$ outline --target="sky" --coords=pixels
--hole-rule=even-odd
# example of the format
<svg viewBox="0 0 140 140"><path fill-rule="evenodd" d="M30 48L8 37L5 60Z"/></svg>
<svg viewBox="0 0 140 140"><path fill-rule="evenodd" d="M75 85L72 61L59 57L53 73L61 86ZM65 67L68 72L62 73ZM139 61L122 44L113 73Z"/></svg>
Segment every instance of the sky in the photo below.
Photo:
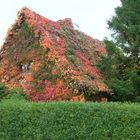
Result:
<svg viewBox="0 0 140 140"><path fill-rule="evenodd" d="M1 46L3 42L9 27L15 22L17 13L21 8L25 6L50 19L55 21L61 19L67 18L71 18L73 22L79 26L79 30L80 30L93 37L93 38L103 40L105 36L106 37L110 37L111 32L107 29L107 20L109 20L115 13L114 8L121 5L120 4L120 0L0 0L0 44Z"/></svg>

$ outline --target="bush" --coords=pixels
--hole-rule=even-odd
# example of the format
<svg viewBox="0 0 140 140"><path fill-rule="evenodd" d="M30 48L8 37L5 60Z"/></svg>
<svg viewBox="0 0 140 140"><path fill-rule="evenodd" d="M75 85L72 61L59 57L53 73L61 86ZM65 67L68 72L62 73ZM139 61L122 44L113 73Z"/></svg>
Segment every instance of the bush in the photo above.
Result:
<svg viewBox="0 0 140 140"><path fill-rule="evenodd" d="M26 93L24 92L22 88L16 88L10 89L3 84L0 84L0 101L7 99L14 99L15 101L15 99L19 100L23 100L27 99Z"/></svg>
<svg viewBox="0 0 140 140"><path fill-rule="evenodd" d="M5 85L0 83L0 100L4 98L6 95L7 97L8 91L8 90Z"/></svg>
<svg viewBox="0 0 140 140"><path fill-rule="evenodd" d="M12 88L14 89L10 89L8 92L8 94L5 98L5 99L9 99L20 100L26 100L27 98L26 94L22 88Z"/></svg>
<svg viewBox="0 0 140 140"><path fill-rule="evenodd" d="M140 104L131 104L125 103L127 104L117 103L73 103L69 102L41 103L31 103L20 101L13 101L15 100L7 101L9 100L0 102L0 136L1 140L94 140L110 140L108 139L117 140L135 140L140 138Z"/></svg>

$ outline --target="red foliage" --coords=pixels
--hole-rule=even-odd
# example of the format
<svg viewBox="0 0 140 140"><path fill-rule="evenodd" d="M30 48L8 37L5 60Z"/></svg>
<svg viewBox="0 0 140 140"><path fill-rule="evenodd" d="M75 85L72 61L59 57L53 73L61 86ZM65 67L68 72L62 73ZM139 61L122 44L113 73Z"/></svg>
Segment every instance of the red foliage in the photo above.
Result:
<svg viewBox="0 0 140 140"><path fill-rule="evenodd" d="M86 84L95 87L100 91L108 91L107 87L103 81L104 78L99 70L96 65L96 61L99 61L100 55L106 55L106 50L103 43L90 37L85 34L74 29L71 19L66 19L55 22L48 19L39 15L32 11L27 8L23 8L19 14L17 22L13 28L8 31L8 36L4 45L3 49L2 62L0 65L0 73L1 81L9 85L14 86L23 87L26 91L28 96L34 101L39 101L62 100L70 100L76 101L80 100L83 101L85 100L82 93L79 93L78 89L76 84ZM25 21L27 25L33 33L34 38L29 39L24 37L18 36L18 32L21 30L23 21ZM28 73L23 73L19 68L20 63L27 63L32 62L32 72ZM40 92L34 86L36 83L44 88ZM10 61L9 54L11 51L13 56L12 55L13 62ZM37 75L41 75L36 82L35 75L36 73L40 73ZM49 80L44 81L49 74L51 75ZM54 77L57 77L54 83L52 83ZM42 71L42 67L48 67L46 69L44 68ZM32 39L36 41L30 42ZM33 47L37 44L37 47ZM33 48L30 48L32 44ZM74 90L74 93L70 92ZM17 49L16 47L21 47ZM20 58L23 57L23 59Z"/></svg>
<svg viewBox="0 0 140 140"><path fill-rule="evenodd" d="M88 74L90 75L91 73L94 77L98 78L96 77L100 77L100 73L99 68L98 70L96 66L91 66L91 64L90 60L88 60L86 56L81 52L80 51L76 51L77 58L78 56L83 62L84 66L83 67L83 71L84 71Z"/></svg>
<svg viewBox="0 0 140 140"><path fill-rule="evenodd" d="M78 57L82 60L85 65L90 65L91 63L87 58L85 55L86 54L81 53L83 52L77 51L76 52L77 57Z"/></svg>
<svg viewBox="0 0 140 140"><path fill-rule="evenodd" d="M69 90L63 81L58 79L56 83L56 85L52 85L50 81L46 80L45 82L46 86L44 92L40 93L35 92L30 95L31 99L34 101L48 101L52 100L50 101L55 100L63 100L67 99L70 92Z"/></svg>
<svg viewBox="0 0 140 140"><path fill-rule="evenodd" d="M73 25L72 20L69 18L67 18L63 20L59 20L58 23L62 26L64 26L70 28L74 28Z"/></svg>

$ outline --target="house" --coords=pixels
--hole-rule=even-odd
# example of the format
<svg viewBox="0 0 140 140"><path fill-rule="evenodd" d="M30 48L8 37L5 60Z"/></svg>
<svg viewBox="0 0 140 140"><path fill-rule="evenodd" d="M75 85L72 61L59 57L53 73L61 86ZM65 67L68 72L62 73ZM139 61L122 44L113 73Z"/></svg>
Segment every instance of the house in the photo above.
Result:
<svg viewBox="0 0 140 140"><path fill-rule="evenodd" d="M2 47L1 53L0 72L0 82L4 83L11 88L18 87L22 87L26 92L29 98L34 101L66 100L81 100L98 100L106 98L110 93L110 91L107 86L104 82L105 79L100 70L96 64L101 62L101 55L107 56L106 50L104 45L101 41L93 39L93 38L78 30L74 29L71 19L67 18L67 19L57 21L53 21L42 16L25 7L20 12L19 10L17 21L12 26L9 30L6 37L5 42Z"/></svg>

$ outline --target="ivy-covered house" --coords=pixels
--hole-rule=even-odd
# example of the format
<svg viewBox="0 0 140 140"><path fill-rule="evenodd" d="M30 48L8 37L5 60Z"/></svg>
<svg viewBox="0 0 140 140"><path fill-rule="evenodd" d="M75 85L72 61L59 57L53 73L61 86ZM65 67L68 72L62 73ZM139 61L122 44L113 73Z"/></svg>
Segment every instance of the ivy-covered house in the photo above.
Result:
<svg viewBox="0 0 140 140"><path fill-rule="evenodd" d="M17 87L22 87L26 91L27 95L31 100L36 101L64 100L78 101L93 100L93 101L106 99L110 92L106 84L104 83L105 79L97 66L101 61L101 56L106 55L106 50L104 44L100 41L94 39L82 32L78 30L74 29L71 19L67 19L61 20L55 22L48 19L38 14L27 8L23 8L18 14L18 17L14 25L10 28L8 32L4 43L1 50L0 71L0 82L5 83L8 87L12 88Z"/></svg>

